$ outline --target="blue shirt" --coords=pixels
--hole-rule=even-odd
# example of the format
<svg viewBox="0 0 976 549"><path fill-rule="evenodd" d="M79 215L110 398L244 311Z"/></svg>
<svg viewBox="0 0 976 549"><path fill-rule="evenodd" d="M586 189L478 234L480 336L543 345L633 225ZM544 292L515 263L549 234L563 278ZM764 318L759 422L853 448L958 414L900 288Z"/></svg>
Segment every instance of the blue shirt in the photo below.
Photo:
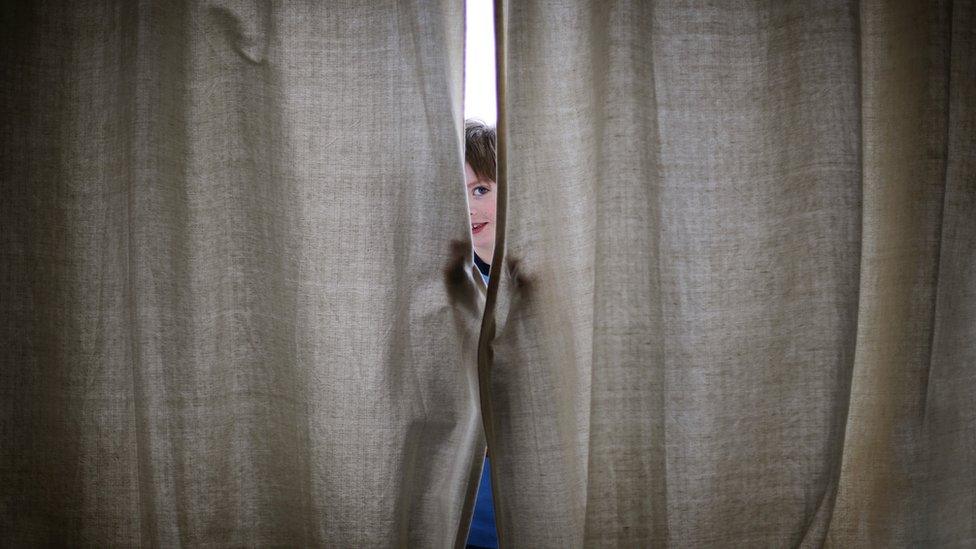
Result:
<svg viewBox="0 0 976 549"><path fill-rule="evenodd" d="M476 499L469 536L467 542L467 547L492 548L498 548L498 541L495 526L491 485L490 464L487 455L484 460L483 468ZM489 278L490 265L482 261L475 253L474 260L486 284Z"/></svg>
<svg viewBox="0 0 976 549"><path fill-rule="evenodd" d="M494 518L489 459L485 457L483 469L477 494L474 511L467 541L467 547L498 548L498 541Z"/></svg>
<svg viewBox="0 0 976 549"><path fill-rule="evenodd" d="M490 265L483 261L477 254L473 254L475 264L478 268L486 285L489 279Z"/></svg>

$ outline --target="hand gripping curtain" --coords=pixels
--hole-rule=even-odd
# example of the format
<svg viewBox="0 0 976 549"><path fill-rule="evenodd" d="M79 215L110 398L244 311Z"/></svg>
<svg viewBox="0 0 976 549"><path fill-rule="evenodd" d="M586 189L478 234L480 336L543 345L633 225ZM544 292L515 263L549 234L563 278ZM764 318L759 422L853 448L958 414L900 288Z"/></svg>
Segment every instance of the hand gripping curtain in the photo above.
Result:
<svg viewBox="0 0 976 549"><path fill-rule="evenodd" d="M481 298L472 275L463 190L462 110L463 6L459 1L263 2L258 1L5 3L0 44L2 130L0 342L0 545L179 546L451 546L466 533L463 511L484 450L478 399L475 358Z"/></svg>
<svg viewBox="0 0 976 549"><path fill-rule="evenodd" d="M503 264L495 264L494 332L483 390L500 541L510 547L846 547L971 546L976 543L976 85L976 23L973 2L654 2L648 1L500 2L507 6L506 101L507 228Z"/></svg>

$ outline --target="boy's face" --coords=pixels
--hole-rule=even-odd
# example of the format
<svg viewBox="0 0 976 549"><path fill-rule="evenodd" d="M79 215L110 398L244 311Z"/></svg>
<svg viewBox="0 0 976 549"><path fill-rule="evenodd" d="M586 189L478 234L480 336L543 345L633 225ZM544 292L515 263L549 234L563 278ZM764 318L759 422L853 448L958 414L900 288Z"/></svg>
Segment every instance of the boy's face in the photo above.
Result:
<svg viewBox="0 0 976 549"><path fill-rule="evenodd" d="M476 253L484 262L491 264L495 240L496 185L492 180L479 179L469 164L465 163L465 181L471 226L472 243Z"/></svg>

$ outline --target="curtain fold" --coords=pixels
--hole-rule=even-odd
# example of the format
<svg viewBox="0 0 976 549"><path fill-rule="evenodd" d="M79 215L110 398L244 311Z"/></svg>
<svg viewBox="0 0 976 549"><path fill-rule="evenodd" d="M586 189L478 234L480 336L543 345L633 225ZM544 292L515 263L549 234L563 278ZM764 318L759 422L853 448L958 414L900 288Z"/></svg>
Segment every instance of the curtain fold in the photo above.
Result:
<svg viewBox="0 0 976 549"><path fill-rule="evenodd" d="M645 2L635 0L508 3L503 104L503 233L485 312L470 248L462 182L463 2L319 2L8 2L0 18L0 434L0 544L9 545L462 546L486 443L478 401L484 404L500 539L509 547L652 546L965 546L976 543L976 16L973 1Z"/></svg>
<svg viewBox="0 0 976 549"><path fill-rule="evenodd" d="M973 2L925 3L863 2L860 11L862 77L863 227L858 339L838 498L829 538L833 545L962 546L976 543L976 385L974 334L976 330L976 150L976 25Z"/></svg>
<svg viewBox="0 0 976 549"><path fill-rule="evenodd" d="M508 26L508 222L498 299L487 409L500 539L513 547L620 546L965 546L976 540L974 327L976 323L976 200L973 109L976 49L972 2L871 2L767 3L594 1L567 3L509 3Z"/></svg>
<svg viewBox="0 0 976 549"><path fill-rule="evenodd" d="M463 4L455 2L81 2L66 5L22 2L5 4L0 52L3 127L2 228L2 421L0 538L4 544L450 546L465 538L463 510L478 476L484 445L478 405L475 357L481 298L473 277L462 181Z"/></svg>

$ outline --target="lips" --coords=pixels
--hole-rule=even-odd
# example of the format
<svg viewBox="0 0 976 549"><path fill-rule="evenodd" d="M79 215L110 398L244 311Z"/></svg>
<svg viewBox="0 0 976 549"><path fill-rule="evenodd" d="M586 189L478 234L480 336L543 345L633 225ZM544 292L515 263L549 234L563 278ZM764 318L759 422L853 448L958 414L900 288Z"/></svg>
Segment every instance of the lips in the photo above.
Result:
<svg viewBox="0 0 976 549"><path fill-rule="evenodd" d="M483 222L485 223L472 223L471 226L471 230L472 234L477 234L481 232L487 224L487 222Z"/></svg>

